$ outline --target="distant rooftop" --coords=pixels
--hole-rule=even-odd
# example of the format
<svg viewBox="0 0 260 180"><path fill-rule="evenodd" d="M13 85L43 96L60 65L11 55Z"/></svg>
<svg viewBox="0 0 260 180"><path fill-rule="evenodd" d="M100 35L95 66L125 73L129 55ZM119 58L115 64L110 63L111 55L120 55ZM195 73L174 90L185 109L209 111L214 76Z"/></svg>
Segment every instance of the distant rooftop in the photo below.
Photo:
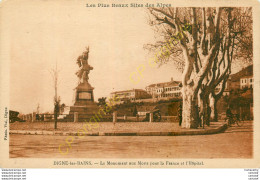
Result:
<svg viewBox="0 0 260 180"><path fill-rule="evenodd" d="M249 65L251 66L248 66L244 68L238 72L234 74L232 74L230 75L231 81L238 81L241 79L239 78L245 77L249 77L253 76L253 65Z"/></svg>
<svg viewBox="0 0 260 180"><path fill-rule="evenodd" d="M158 83L152 84L146 87L162 87L173 86L177 86L182 82L178 81L172 81L168 82Z"/></svg>
<svg viewBox="0 0 260 180"><path fill-rule="evenodd" d="M142 89L132 89L130 90L125 90L112 92L111 94L116 93L122 93L127 92L140 91L146 91Z"/></svg>

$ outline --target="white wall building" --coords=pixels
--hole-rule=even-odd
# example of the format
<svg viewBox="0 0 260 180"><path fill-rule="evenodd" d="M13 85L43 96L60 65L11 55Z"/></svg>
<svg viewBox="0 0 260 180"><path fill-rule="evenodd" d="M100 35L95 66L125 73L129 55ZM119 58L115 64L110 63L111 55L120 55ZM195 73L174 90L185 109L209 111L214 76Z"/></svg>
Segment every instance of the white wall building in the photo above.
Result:
<svg viewBox="0 0 260 180"><path fill-rule="evenodd" d="M176 98L181 97L181 88L179 86L180 82L178 81L173 81L173 79L170 80L172 81L168 82L152 84L146 87L146 89L147 93L151 95L153 99L154 98L159 98L157 99L165 98L169 99L170 98Z"/></svg>
<svg viewBox="0 0 260 180"><path fill-rule="evenodd" d="M129 99L127 100L131 100L144 99L150 98L150 96L145 90L141 89L131 89L133 90L129 90L119 91L113 92L109 95L112 97L114 97L116 95L119 100L120 98L120 101L123 101Z"/></svg>
<svg viewBox="0 0 260 180"><path fill-rule="evenodd" d="M247 88L245 87L249 88L253 88L253 83L254 81L253 76L244 76L246 77L241 77L240 80L240 89Z"/></svg>

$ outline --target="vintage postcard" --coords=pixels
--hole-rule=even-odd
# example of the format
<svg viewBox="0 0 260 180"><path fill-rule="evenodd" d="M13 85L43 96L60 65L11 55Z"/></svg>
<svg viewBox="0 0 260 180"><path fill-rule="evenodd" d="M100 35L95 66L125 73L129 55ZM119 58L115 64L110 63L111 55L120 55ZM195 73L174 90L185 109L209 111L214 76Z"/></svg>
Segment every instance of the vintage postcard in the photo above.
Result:
<svg viewBox="0 0 260 180"><path fill-rule="evenodd" d="M259 108L259 56L259 1L230 0L226 1L208 0L195 1L187 0L140 0L136 1L126 0L121 1L111 0L5 0L0 3L0 65L1 101L0 162L1 168L219 168L260 168L260 125L258 112Z"/></svg>

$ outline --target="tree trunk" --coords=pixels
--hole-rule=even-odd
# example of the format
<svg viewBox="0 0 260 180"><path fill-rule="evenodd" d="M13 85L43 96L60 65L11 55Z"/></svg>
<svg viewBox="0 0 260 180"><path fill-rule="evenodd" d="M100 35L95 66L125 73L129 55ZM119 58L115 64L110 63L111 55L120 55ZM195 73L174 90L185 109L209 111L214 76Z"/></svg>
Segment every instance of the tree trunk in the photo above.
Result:
<svg viewBox="0 0 260 180"><path fill-rule="evenodd" d="M204 125L207 124L207 117L208 119L207 114L207 105L205 97L203 97L202 101L202 105L203 109L202 107L203 113L203 121Z"/></svg>
<svg viewBox="0 0 260 180"><path fill-rule="evenodd" d="M54 129L57 129L57 113L55 113L54 116L54 123L55 121L54 125Z"/></svg>
<svg viewBox="0 0 260 180"><path fill-rule="evenodd" d="M202 116L203 126L203 128L205 124L209 126L210 124L210 117L211 109L210 109L208 96L209 95L206 94L202 95L200 107Z"/></svg>
<svg viewBox="0 0 260 180"><path fill-rule="evenodd" d="M201 97L201 92L199 92L200 96L198 96L199 100L198 103L199 111L198 109L199 113L198 111L199 115L200 126L204 128L204 124L205 124L204 120L204 116L203 103L203 99Z"/></svg>
<svg viewBox="0 0 260 180"><path fill-rule="evenodd" d="M211 94L210 99L210 103L211 113L210 118L211 116L212 121L217 122L218 120L218 116L217 105L218 99L214 98Z"/></svg>
<svg viewBox="0 0 260 180"><path fill-rule="evenodd" d="M207 126L210 126L210 121L211 109L207 101L207 117L206 122Z"/></svg>
<svg viewBox="0 0 260 180"><path fill-rule="evenodd" d="M57 129L57 121L59 110L59 105L56 101L55 103L54 110L54 129Z"/></svg>
<svg viewBox="0 0 260 180"><path fill-rule="evenodd" d="M199 114L195 112L197 111L196 107L196 94L191 87L187 86L183 86L183 104L182 121L182 127L185 128L197 128L198 126L198 121L196 118L196 114Z"/></svg>

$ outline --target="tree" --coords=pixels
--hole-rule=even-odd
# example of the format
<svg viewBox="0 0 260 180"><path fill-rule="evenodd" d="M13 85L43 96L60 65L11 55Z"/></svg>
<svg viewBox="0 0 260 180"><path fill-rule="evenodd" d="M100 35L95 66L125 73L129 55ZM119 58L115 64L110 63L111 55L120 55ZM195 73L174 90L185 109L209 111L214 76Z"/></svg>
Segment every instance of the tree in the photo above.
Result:
<svg viewBox="0 0 260 180"><path fill-rule="evenodd" d="M102 107L106 105L106 97L101 97L103 98L98 98L98 106L101 106Z"/></svg>
<svg viewBox="0 0 260 180"><path fill-rule="evenodd" d="M221 60L224 59L226 54L231 56L226 56L229 64L224 64L218 68L218 72L222 70L222 76L216 76L215 82L212 88L210 97L211 101L211 107L212 111L211 118L214 121L218 121L217 103L222 96L227 84L229 76L231 73L231 64L235 64L242 59L244 65L253 63L252 62L253 53L252 48L252 12L251 8L226 8L227 16L227 22L228 28L225 30L223 27L223 33L226 33L229 38L226 42L224 40L223 42L228 44L222 44L220 49L222 54ZM217 85L220 85L219 91L216 91ZM216 74L216 68L214 68L214 73ZM225 66L227 67L225 70ZM222 63L222 61L219 62Z"/></svg>
<svg viewBox="0 0 260 180"><path fill-rule="evenodd" d="M57 69L57 61L56 63L56 68L51 70L51 74L53 79L54 84L53 82L53 85L55 93L54 98L54 129L57 129L57 118L59 113L60 105L60 98L57 93L58 89L58 77L59 71Z"/></svg>
<svg viewBox="0 0 260 180"><path fill-rule="evenodd" d="M60 106L60 113L61 115L64 111L66 106L63 102Z"/></svg>
<svg viewBox="0 0 260 180"><path fill-rule="evenodd" d="M209 122L210 112L216 113L216 102L223 93L225 85L231 71L231 65L235 48L242 48L241 41L237 41L237 37L241 37L245 30L238 25L242 22L248 26L252 22L244 20L239 21L234 17L241 15L249 16L244 12L251 11L251 8L227 8L221 7L217 8L148 8L152 16L150 20L150 24L155 27L156 31L162 35L165 40L159 41L153 45L150 44L145 47L151 50L159 49L159 53L155 61L162 64L172 60L177 64L177 68L182 71L182 84L183 106L183 120L182 127L191 128L198 128L200 116L202 116L204 122L207 121ZM216 92L215 90L218 85L221 85L220 91ZM245 48L250 42L244 43ZM200 113L197 111L199 106ZM249 36L251 32L247 32Z"/></svg>

